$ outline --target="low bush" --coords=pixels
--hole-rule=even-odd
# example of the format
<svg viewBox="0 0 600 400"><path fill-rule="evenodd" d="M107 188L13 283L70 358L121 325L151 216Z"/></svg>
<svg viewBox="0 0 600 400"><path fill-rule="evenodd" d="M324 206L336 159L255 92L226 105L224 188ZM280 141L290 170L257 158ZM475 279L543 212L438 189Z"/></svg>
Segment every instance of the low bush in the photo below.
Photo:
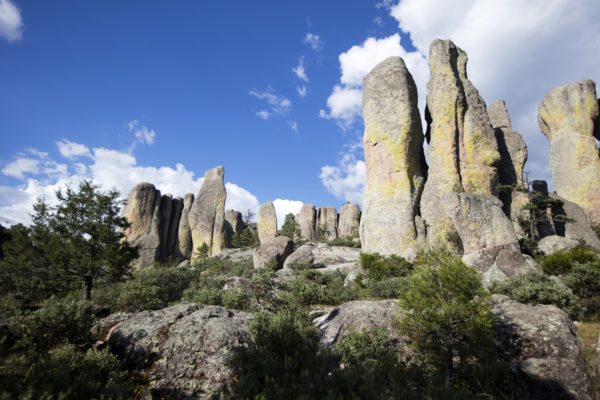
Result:
<svg viewBox="0 0 600 400"><path fill-rule="evenodd" d="M568 251L559 251L553 254L545 256L539 258L539 263L545 273L549 275L560 275L568 273L574 265L578 263L580 264L598 261L599 259L598 255L592 251L582 246L580 246Z"/></svg>
<svg viewBox="0 0 600 400"><path fill-rule="evenodd" d="M494 284L489 288L492 293L504 294L516 301L533 305L542 304L552 304L564 310L572 319L579 319L584 315L585 310L579 297L575 295L571 289L559 280L539 273L532 272L530 273L513 277L503 282Z"/></svg>
<svg viewBox="0 0 600 400"><path fill-rule="evenodd" d="M356 238L349 237L346 237L342 238L337 238L326 243L330 246L350 247L355 248L361 248L361 244L360 240L353 240Z"/></svg>
<svg viewBox="0 0 600 400"><path fill-rule="evenodd" d="M32 367L26 379L26 386L21 394L22 398L53 399L127 399L133 397L133 381L123 369L121 364L117 358L106 350L97 351L92 349L85 351L78 351L73 345L67 344L52 349L46 357Z"/></svg>
<svg viewBox="0 0 600 400"><path fill-rule="evenodd" d="M188 287L194 274L189 269L157 266L135 272L133 278L121 284L119 289L119 293L115 303L116 309L120 311L133 312L144 310L153 310L163 308L181 299L184 291Z"/></svg>
<svg viewBox="0 0 600 400"><path fill-rule="evenodd" d="M583 317L587 320L600 320L600 262L577 264L571 268L570 272L560 277L563 281L573 292L580 300L585 311Z"/></svg>
<svg viewBox="0 0 600 400"><path fill-rule="evenodd" d="M393 255L388 258L376 253L361 253L359 257L359 262L367 279L375 281L381 281L385 279L397 277L407 277L414 268L413 264L412 264L401 257Z"/></svg>

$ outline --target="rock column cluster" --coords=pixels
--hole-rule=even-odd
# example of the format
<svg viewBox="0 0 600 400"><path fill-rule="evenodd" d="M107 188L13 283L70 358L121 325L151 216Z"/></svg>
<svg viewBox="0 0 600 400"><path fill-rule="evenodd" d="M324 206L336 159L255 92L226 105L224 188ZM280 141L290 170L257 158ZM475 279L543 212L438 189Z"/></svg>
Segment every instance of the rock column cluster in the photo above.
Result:
<svg viewBox="0 0 600 400"><path fill-rule="evenodd" d="M331 241L339 238L350 239L357 238L359 234L359 228L361 217L361 211L358 205L354 203L348 203L341 207L339 215L334 207L321 207L318 209L312 204L304 204L301 209L297 217L300 233L300 238L309 242L324 241Z"/></svg>
<svg viewBox="0 0 600 400"><path fill-rule="evenodd" d="M220 253L225 244L225 231L224 208L226 194L223 180L224 176L224 167L217 167L206 172L203 184L195 200L193 193L186 194L183 199L167 194L163 195L150 183L139 183L129 193L122 215L129 221L130 227L125 231L127 240L138 248L139 256L133 265L138 268L145 268L157 262L175 261L192 258L203 243L207 244L209 255L215 255Z"/></svg>

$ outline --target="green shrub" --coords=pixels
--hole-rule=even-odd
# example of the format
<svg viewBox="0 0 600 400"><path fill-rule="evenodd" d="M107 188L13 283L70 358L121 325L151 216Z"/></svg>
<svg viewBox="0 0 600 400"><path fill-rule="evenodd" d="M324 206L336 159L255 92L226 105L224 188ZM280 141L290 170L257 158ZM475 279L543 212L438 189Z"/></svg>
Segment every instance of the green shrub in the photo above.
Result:
<svg viewBox="0 0 600 400"><path fill-rule="evenodd" d="M575 263L585 263L597 261L599 260L598 255L582 246L579 246L569 251L559 251L553 254L541 257L540 256L539 263L545 273L549 275L560 275L568 273Z"/></svg>
<svg viewBox="0 0 600 400"><path fill-rule="evenodd" d="M92 303L87 301L50 299L42 307L22 319L23 340L22 345L39 352L46 351L52 347L66 343L70 343L79 346L84 346L90 344L90 330L95 320Z"/></svg>
<svg viewBox="0 0 600 400"><path fill-rule="evenodd" d="M560 281L553 279L541 273L532 272L530 273L513 277L503 282L494 284L489 288L492 293L504 294L516 301L533 305L542 304L552 304L562 309L569 314L570 318L577 319L584 315L584 310L580 298L573 294L572 290Z"/></svg>
<svg viewBox="0 0 600 400"><path fill-rule="evenodd" d="M120 291L116 303L117 310L131 312L160 309L180 300L186 288L189 286L192 274L188 269L156 266L142 270L136 272L131 280L126 281L120 285Z"/></svg>
<svg viewBox="0 0 600 400"><path fill-rule="evenodd" d="M246 226L240 231L234 234L230 245L234 248L238 248L255 247L259 245L259 241L257 235L254 233Z"/></svg>
<svg viewBox="0 0 600 400"><path fill-rule="evenodd" d="M133 397L132 391L133 387L132 382L116 357L106 350L98 351L90 349L85 352L80 352L72 345L67 344L55 348L49 351L48 356L34 365L28 375L26 388L22 396L26 398L51 399L128 399Z"/></svg>
<svg viewBox="0 0 600 400"><path fill-rule="evenodd" d="M330 246L350 247L353 248L361 248L361 243L358 239L358 241L353 240L356 238L348 237L345 237L341 238L337 238L326 243Z"/></svg>
<svg viewBox="0 0 600 400"><path fill-rule="evenodd" d="M597 237L600 239L600 225L595 225L592 227Z"/></svg>
<svg viewBox="0 0 600 400"><path fill-rule="evenodd" d="M573 292L580 300L585 310L583 317L588 320L600 320L600 262L577 264L571 268L571 271L560 277L563 281Z"/></svg>
<svg viewBox="0 0 600 400"><path fill-rule="evenodd" d="M359 262L364 272L367 279L375 281L381 281L385 279L397 277L407 277L414 268L412 264L401 257L393 255L388 258L376 253L361 253L359 257Z"/></svg>
<svg viewBox="0 0 600 400"><path fill-rule="evenodd" d="M237 276L249 278L253 275L254 271L252 260L236 262L229 260L214 257L199 261L193 266L195 272L199 272L204 276L210 276L224 279L233 276Z"/></svg>
<svg viewBox="0 0 600 400"><path fill-rule="evenodd" d="M406 277L391 277L387 279L378 281L374 280L360 280L360 276L353 285L359 288L359 297L365 299L397 299L400 293L406 290L408 282Z"/></svg>
<svg viewBox="0 0 600 400"><path fill-rule="evenodd" d="M262 312L256 314L250 325L250 339L247 348L242 349L236 354L232 363L236 376L236 385L233 389L233 398L257 399L280 399L284 398L297 399L321 398L326 387L324 383L328 378L329 360L326 353L322 352L319 347L317 333L306 315L287 310L274 314Z"/></svg>
<svg viewBox="0 0 600 400"><path fill-rule="evenodd" d="M352 332L337 343L335 353L344 369L334 370L333 376L335 396L341 398L379 398L383 399L398 398L417 398L421 395L425 395L426 385L425 374L420 369L400 364L398 358L398 348L385 331L378 329Z"/></svg>
<svg viewBox="0 0 600 400"><path fill-rule="evenodd" d="M489 357L492 346L491 318L488 297L475 270L463 264L460 258L454 256L447 251L437 251L424 254L418 259L419 265L408 278L407 290L400 293L399 304L406 312L400 320L400 333L410 338L413 347L425 357L445 378L445 385L447 388L455 377L455 359L461 369L467 361L473 363L477 360L484 360Z"/></svg>

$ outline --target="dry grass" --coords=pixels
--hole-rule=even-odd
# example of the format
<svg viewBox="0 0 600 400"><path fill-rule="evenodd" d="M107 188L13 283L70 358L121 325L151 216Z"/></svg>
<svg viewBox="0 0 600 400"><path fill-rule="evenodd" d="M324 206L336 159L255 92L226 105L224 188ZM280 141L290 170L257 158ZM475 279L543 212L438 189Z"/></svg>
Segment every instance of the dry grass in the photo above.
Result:
<svg viewBox="0 0 600 400"><path fill-rule="evenodd" d="M584 347L583 352L583 356L588 366L592 380L592 384L597 394L600 393L600 371L597 370L596 349L600 332L600 322L582 322L577 325L579 334L581 338Z"/></svg>

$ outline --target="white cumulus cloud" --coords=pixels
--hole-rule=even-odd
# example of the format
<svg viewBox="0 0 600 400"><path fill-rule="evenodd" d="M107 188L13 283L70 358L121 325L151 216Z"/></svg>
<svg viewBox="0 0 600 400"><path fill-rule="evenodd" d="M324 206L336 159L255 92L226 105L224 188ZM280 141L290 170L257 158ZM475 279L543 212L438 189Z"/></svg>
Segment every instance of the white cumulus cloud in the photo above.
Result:
<svg viewBox="0 0 600 400"><path fill-rule="evenodd" d="M20 9L10 0L0 0L0 37L2 37L9 42L15 42L21 40L23 35L23 24Z"/></svg>
<svg viewBox="0 0 600 400"><path fill-rule="evenodd" d="M321 168L321 172L319 176L323 184L329 193L333 194L336 198L355 203L362 204L362 198L366 176L366 167L364 161L356 158L352 151L343 154L338 163L334 166L326 165Z"/></svg>
<svg viewBox="0 0 600 400"><path fill-rule="evenodd" d="M82 144L74 142L67 140L61 140L56 143L60 154L64 157L68 159L72 159L85 156L90 156L90 151L88 147Z"/></svg>
<svg viewBox="0 0 600 400"><path fill-rule="evenodd" d="M20 156L3 168L2 173L22 181L14 186L0 186L0 224L29 223L33 205L38 197L42 197L51 204L56 202L55 190L69 186L75 187L84 179L91 179L105 190L115 188L120 191L122 198L126 197L133 186L141 182L151 182L164 194L170 193L175 196L182 196L188 192L197 193L203 182L203 176L196 177L195 173L185 168L183 164L177 163L174 168L169 166L148 166L138 165L134 153L100 147L89 150L89 157L69 165L56 162L49 157L48 153L27 149L28 157ZM226 207L244 212L248 209L258 210L259 201L252 193L236 184L227 181L226 185L227 195ZM71 148L82 148L87 146L74 142L69 142Z"/></svg>
<svg viewBox="0 0 600 400"><path fill-rule="evenodd" d="M286 214L292 213L294 216L299 213L302 206L303 202L295 200L283 199L276 198L273 202L275 208L277 219L277 224L278 228L281 228L284 222Z"/></svg>

